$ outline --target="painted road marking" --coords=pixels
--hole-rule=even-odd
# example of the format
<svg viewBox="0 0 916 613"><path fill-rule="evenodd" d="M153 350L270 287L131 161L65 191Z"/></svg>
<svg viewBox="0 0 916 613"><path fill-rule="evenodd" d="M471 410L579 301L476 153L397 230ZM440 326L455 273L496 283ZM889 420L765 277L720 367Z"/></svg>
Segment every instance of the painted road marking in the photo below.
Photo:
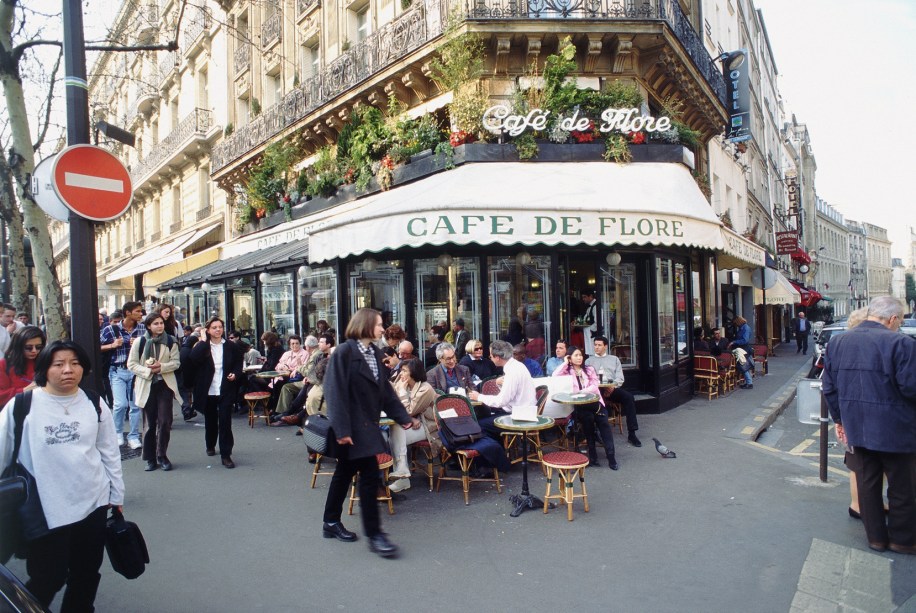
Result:
<svg viewBox="0 0 916 613"><path fill-rule="evenodd" d="M804 441L792 449L788 453L791 455L798 455L802 453L808 447L816 441L813 439L805 439Z"/></svg>
<svg viewBox="0 0 916 613"><path fill-rule="evenodd" d="M65 172L64 182L67 186L119 193L124 193L124 182L120 180L106 178L69 172Z"/></svg>

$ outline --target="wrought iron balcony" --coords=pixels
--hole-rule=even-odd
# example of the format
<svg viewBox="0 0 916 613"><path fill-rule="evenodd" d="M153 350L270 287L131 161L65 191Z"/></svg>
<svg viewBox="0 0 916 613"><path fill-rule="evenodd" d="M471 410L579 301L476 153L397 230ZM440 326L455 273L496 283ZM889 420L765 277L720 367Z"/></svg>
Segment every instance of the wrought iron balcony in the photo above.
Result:
<svg viewBox="0 0 916 613"><path fill-rule="evenodd" d="M242 42L239 47L235 50L234 57L234 68L236 78L249 70L251 61L251 45L246 42Z"/></svg>
<svg viewBox="0 0 916 613"><path fill-rule="evenodd" d="M184 33L182 51L186 52L194 47L194 44L201 35L210 28L211 22L211 17L209 12L204 9L199 9L198 15L190 21L187 28Z"/></svg>
<svg viewBox="0 0 916 613"><path fill-rule="evenodd" d="M168 78L176 68L177 55L174 51L170 51L165 54L163 59L159 65L159 72L160 84Z"/></svg>
<svg viewBox="0 0 916 613"><path fill-rule="evenodd" d="M158 82L158 75L155 74L148 77L151 82L141 82L137 83L134 94L135 100L135 104L134 108L136 113L145 113L151 110L154 103L158 98L159 94L159 90L152 82Z"/></svg>
<svg viewBox="0 0 916 613"><path fill-rule="evenodd" d="M301 17L310 11L311 8L316 7L320 5L320 0L297 0L296 4L297 10L297 17Z"/></svg>
<svg viewBox="0 0 916 613"><path fill-rule="evenodd" d="M148 154L131 171L131 176L136 187L141 185L148 176L176 156L182 153L183 149L191 144L197 139L204 138L212 126L211 110L197 108L182 120L176 129L171 132L166 138L152 148Z"/></svg>
<svg viewBox="0 0 916 613"><path fill-rule="evenodd" d="M218 144L211 153L211 172L217 173L235 160L267 142L278 133L297 123L332 99L353 88L440 36L446 28L446 21L453 8L459 7L468 21L478 22L490 29L491 22L577 20L585 22L645 22L666 24L724 107L725 101L725 80L676 0L646 0L640 3L635 0L415 0L411 7L397 19L385 25L361 42L353 45L321 71L303 81L277 104ZM262 45L266 40L262 31Z"/></svg>
<svg viewBox="0 0 916 613"><path fill-rule="evenodd" d="M282 39L282 14L278 11L271 16L262 24L261 31L261 39L262 49L267 50Z"/></svg>

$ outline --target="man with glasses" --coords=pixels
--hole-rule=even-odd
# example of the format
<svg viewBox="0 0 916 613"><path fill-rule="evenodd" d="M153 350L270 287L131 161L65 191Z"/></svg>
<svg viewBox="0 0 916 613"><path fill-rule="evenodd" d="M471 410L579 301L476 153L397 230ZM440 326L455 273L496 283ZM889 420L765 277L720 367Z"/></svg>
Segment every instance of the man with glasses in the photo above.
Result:
<svg viewBox="0 0 916 613"><path fill-rule="evenodd" d="M467 367L459 365L455 348L451 343L443 342L436 347L436 356L439 363L427 372L427 380L433 388L448 393L455 387L465 391L474 389L471 372Z"/></svg>
<svg viewBox="0 0 916 613"><path fill-rule="evenodd" d="M409 341L405 340L399 343L397 350L396 355L387 357L383 359L383 363L388 367L391 373L389 381L393 383L398 379L403 365L406 361L414 358L414 345Z"/></svg>
<svg viewBox="0 0 916 613"><path fill-rule="evenodd" d="M884 296L873 299L869 305L866 320L842 335L831 338L822 377L823 397L836 424L837 437L848 447L847 465L855 472L858 488L859 509L870 549L883 552L887 549L897 553L916 555L916 400L916 339L899 333L904 311L904 305L896 298ZM885 516L882 491L886 477L889 508Z"/></svg>

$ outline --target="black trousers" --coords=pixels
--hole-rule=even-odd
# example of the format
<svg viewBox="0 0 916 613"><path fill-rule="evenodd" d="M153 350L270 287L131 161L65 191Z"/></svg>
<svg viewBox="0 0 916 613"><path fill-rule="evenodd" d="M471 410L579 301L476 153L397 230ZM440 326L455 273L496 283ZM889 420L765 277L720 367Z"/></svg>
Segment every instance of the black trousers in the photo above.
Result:
<svg viewBox="0 0 916 613"><path fill-rule="evenodd" d="M800 351L806 353L808 349L808 343L809 331L795 333L797 346L797 352Z"/></svg>
<svg viewBox="0 0 916 613"><path fill-rule="evenodd" d="M596 429L601 436L605 449L606 455L609 461L615 456L615 450L612 430L609 424L607 409L603 407L597 413L598 403L582 405L576 405L574 412L574 418L581 426L586 438L590 460L597 460Z"/></svg>
<svg viewBox="0 0 916 613"><path fill-rule="evenodd" d="M173 421L173 405L174 393L163 380L153 383L151 391L143 410L144 417L146 421L146 431L143 437L142 459L146 461L156 461L157 458L166 456L170 439L170 433Z"/></svg>
<svg viewBox="0 0 916 613"><path fill-rule="evenodd" d="M227 403L221 396L208 396L204 412L205 422L205 443L207 449L214 449L218 440L221 458L230 458L234 444L234 440L231 428L232 410L232 398Z"/></svg>
<svg viewBox="0 0 916 613"><path fill-rule="evenodd" d="M47 535L31 542L27 559L27 570L29 577L26 586L45 607L49 607L58 591L67 584L60 609L61 613L84 613L94 611L94 603L100 579L99 570L103 561L104 541L104 531L108 506L98 508L80 521L54 529Z"/></svg>
<svg viewBox="0 0 916 613"><path fill-rule="evenodd" d="M352 479L355 474L359 473L358 485L360 500L360 512L365 536L370 538L381 533L380 519L377 500L378 489L381 485L377 458L373 455L367 457L352 459L338 459L336 468L329 487L324 513L324 522L328 523L341 522L343 504L347 497Z"/></svg>
<svg viewBox="0 0 916 613"><path fill-rule="evenodd" d="M916 453L894 453L875 451L856 446L854 453L848 456L847 465L856 473L859 507L868 542L878 544L890 543L906 546L916 545ZM882 492L885 475L887 479L888 512L885 517Z"/></svg>
<svg viewBox="0 0 916 613"><path fill-rule="evenodd" d="M478 422L484 434L490 438L495 440L502 445L503 441L502 433L507 431L495 426L495 420L499 417L510 413L499 408L487 407L491 413L491 416L478 418Z"/></svg>
<svg viewBox="0 0 916 613"><path fill-rule="evenodd" d="M610 393L606 395L606 399L611 402L620 403L622 411L626 418L628 432L636 432L639 428L636 412L635 401L633 394L623 388L617 387Z"/></svg>

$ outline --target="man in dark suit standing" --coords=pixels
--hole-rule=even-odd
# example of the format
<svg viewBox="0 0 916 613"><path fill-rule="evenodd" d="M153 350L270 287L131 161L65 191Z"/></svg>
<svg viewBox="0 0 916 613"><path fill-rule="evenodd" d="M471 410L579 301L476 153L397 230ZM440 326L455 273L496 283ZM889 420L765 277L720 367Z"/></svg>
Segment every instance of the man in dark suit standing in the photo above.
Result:
<svg viewBox="0 0 916 613"><path fill-rule="evenodd" d="M836 424L837 437L848 447L847 463L857 477L859 508L869 547L874 550L916 555L916 391L916 340L899 333L904 313L903 304L894 297L884 296L871 300L866 321L830 341L830 351L826 353L822 384L823 398ZM889 508L885 517L882 489L886 477Z"/></svg>
<svg viewBox="0 0 916 613"><path fill-rule="evenodd" d="M806 355L808 347L808 339L810 331L810 322L807 320L804 312L799 312L794 323L794 330L797 346L797 353L801 352Z"/></svg>
<svg viewBox="0 0 916 613"><path fill-rule="evenodd" d="M466 355L466 345L470 339L470 335L468 331L465 330L465 321L461 318L457 318L454 322L453 327L454 341L453 345L454 345L457 357L459 361Z"/></svg>
<svg viewBox="0 0 916 613"><path fill-rule="evenodd" d="M439 363L427 372L427 381L433 388L448 393L451 389L457 387L465 391L475 389L470 371L466 366L459 365L455 348L451 343L443 342L436 346L436 356Z"/></svg>

